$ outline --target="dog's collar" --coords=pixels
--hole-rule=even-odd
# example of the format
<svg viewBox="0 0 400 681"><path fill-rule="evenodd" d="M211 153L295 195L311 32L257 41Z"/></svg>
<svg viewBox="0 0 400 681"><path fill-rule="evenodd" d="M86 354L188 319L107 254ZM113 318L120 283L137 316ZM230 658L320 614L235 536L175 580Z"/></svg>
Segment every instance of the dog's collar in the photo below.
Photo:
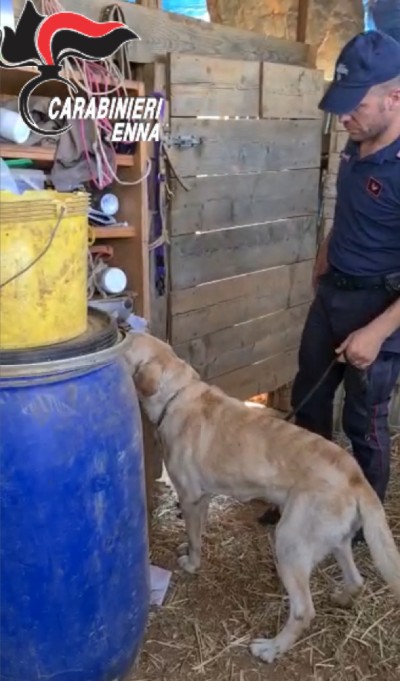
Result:
<svg viewBox="0 0 400 681"><path fill-rule="evenodd" d="M174 400L185 390L187 386L183 386L174 393L168 400L165 404L161 412L155 425L156 425L157 430L161 425L161 424L167 413L169 407Z"/></svg>

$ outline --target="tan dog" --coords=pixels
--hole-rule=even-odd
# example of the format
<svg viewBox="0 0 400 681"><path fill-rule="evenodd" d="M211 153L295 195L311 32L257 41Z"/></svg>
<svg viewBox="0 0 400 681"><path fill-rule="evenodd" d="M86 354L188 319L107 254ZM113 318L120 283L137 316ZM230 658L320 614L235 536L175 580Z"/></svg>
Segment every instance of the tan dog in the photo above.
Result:
<svg viewBox="0 0 400 681"><path fill-rule="evenodd" d="M144 409L157 428L163 445L166 468L178 495L187 530L188 544L179 547L179 565L192 574L200 567L201 536L211 495L227 495L244 502L260 497L281 507L282 516L276 530L277 569L290 598L290 615L285 625L274 639L255 639L250 646L252 654L270 663L291 647L315 615L309 582L312 569L330 553L334 553L343 574L344 587L334 594L336 602L345 606L360 591L363 581L353 560L351 538L361 526L376 566L400 601L400 557L387 523L382 505L353 457L338 446L318 436L268 414L268 410L248 408L240 401L201 381L198 374L186 363L177 357L170 346L147 334L133 333L127 361Z"/></svg>

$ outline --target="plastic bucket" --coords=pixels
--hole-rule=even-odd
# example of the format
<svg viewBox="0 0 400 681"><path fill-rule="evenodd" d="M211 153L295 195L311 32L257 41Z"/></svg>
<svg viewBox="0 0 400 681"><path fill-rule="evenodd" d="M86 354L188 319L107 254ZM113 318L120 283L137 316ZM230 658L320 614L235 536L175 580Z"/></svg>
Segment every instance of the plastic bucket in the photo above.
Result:
<svg viewBox="0 0 400 681"><path fill-rule="evenodd" d="M21 196L5 191L0 191L0 348L5 350L44 346L69 340L85 332L87 324L87 266L89 197L86 193L66 194L50 191L26 191Z"/></svg>

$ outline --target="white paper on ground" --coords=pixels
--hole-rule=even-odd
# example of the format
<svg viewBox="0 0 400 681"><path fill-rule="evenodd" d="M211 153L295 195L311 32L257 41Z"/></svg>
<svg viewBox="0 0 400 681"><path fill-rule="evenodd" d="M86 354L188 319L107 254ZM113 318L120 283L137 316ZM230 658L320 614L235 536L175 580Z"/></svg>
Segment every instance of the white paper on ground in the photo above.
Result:
<svg viewBox="0 0 400 681"><path fill-rule="evenodd" d="M159 567L151 565L150 568L150 586L151 590L150 597L150 603L153 605L162 605L167 592L172 573L169 571Z"/></svg>

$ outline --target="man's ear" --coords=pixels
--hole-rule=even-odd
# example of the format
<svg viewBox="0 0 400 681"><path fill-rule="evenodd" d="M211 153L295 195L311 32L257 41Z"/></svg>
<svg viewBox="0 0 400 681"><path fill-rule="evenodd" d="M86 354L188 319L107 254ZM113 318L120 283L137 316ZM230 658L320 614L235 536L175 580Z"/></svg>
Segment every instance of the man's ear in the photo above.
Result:
<svg viewBox="0 0 400 681"><path fill-rule="evenodd" d="M390 95L390 102L389 107L391 111L400 109L400 87L396 86L391 90Z"/></svg>
<svg viewBox="0 0 400 681"><path fill-rule="evenodd" d="M134 374L133 379L138 392L145 397L150 397L156 394L158 390L162 373L160 365L153 363L147 363Z"/></svg>

